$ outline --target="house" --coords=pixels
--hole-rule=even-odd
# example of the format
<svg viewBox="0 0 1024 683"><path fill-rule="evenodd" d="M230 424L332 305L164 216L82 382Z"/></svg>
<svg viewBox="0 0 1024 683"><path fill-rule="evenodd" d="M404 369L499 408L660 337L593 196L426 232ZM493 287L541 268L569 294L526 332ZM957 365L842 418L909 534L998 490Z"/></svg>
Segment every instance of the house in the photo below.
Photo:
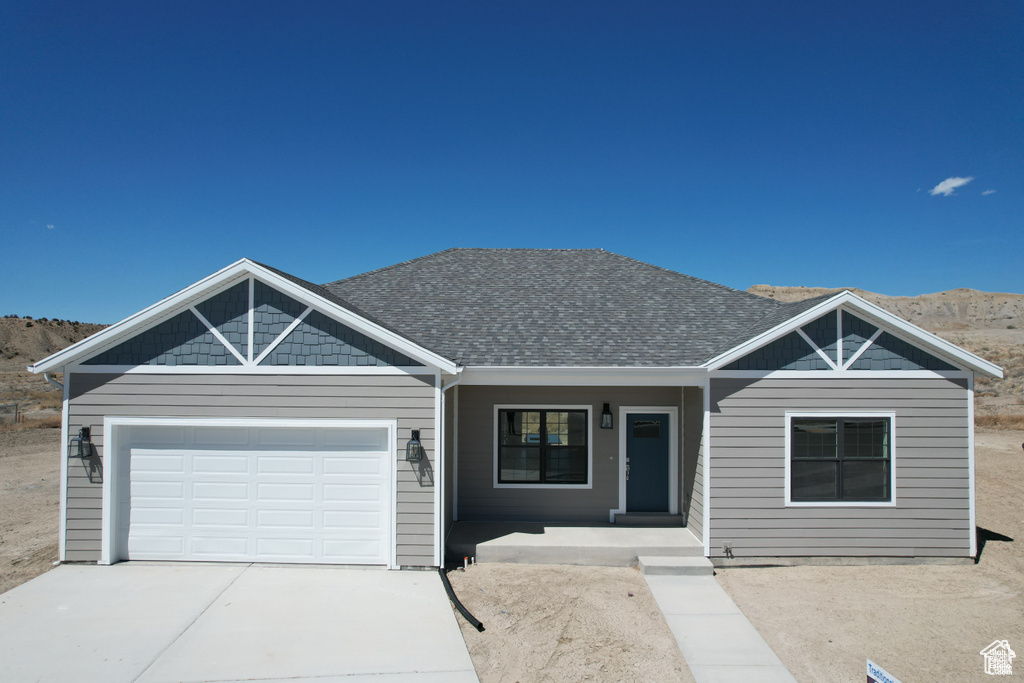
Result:
<svg viewBox="0 0 1024 683"><path fill-rule="evenodd" d="M847 292L792 304L766 299L601 250L452 249L320 286L245 258L29 368L36 373L64 373L60 559L105 564L127 559L300 562L436 567L443 559L445 534L455 520L608 524L644 512L690 530L707 556L968 558L976 554L973 415L974 377L1001 377L1000 368Z"/></svg>

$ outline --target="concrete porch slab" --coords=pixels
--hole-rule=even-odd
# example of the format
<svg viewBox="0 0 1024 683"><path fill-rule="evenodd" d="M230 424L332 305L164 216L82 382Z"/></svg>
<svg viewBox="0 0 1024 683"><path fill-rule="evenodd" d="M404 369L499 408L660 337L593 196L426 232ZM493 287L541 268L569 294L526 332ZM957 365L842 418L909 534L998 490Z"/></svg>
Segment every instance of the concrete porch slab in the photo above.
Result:
<svg viewBox="0 0 1024 683"><path fill-rule="evenodd" d="M447 555L453 562L460 562L464 556L475 557L477 562L617 566L631 566L636 564L640 555L703 557L703 546L688 529L680 527L625 527L609 524L575 525L559 524L487 522L456 522L449 533L447 541Z"/></svg>

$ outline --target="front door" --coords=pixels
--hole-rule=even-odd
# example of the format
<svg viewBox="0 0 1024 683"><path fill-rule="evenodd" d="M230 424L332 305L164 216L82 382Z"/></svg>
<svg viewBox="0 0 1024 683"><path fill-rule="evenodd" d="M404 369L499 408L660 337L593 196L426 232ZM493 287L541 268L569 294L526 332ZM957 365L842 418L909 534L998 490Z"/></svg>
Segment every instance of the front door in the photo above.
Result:
<svg viewBox="0 0 1024 683"><path fill-rule="evenodd" d="M626 413L626 508L628 512L669 512L669 413Z"/></svg>

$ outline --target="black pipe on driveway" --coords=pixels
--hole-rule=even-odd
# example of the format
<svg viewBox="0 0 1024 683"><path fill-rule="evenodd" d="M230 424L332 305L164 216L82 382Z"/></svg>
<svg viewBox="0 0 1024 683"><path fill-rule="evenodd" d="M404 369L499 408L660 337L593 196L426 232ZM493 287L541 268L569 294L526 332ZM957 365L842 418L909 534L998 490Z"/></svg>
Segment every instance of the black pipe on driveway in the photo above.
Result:
<svg viewBox="0 0 1024 683"><path fill-rule="evenodd" d="M485 630L484 625L471 614L463 605L456 596L448 578L444 566L439 566L438 571L448 596L451 601L466 620L481 633Z"/></svg>

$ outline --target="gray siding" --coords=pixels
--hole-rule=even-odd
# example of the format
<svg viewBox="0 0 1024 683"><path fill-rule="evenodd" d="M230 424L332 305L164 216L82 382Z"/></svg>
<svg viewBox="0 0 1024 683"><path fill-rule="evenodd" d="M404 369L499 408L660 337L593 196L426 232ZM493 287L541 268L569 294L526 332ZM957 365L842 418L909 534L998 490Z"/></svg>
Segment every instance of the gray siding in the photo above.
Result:
<svg viewBox="0 0 1024 683"><path fill-rule="evenodd" d="M794 331L727 365L724 370L753 370L762 371L785 370L827 370L831 367L798 333ZM872 343L850 368L854 370L927 370L944 371L957 370L952 365L885 332ZM834 310L801 328L831 360L835 360L837 353L837 319ZM848 361L873 334L878 328L848 313L843 311L843 360Z"/></svg>
<svg viewBox="0 0 1024 683"><path fill-rule="evenodd" d="M408 566L429 566L433 564L434 529L433 524L436 467L433 376L227 375L130 374L120 375L82 373L66 375L70 383L69 432L74 435L81 426L91 427L98 454L90 463L69 459L66 553L67 561L95 561L99 559L102 484L103 424L104 416L300 418L357 418L398 419L398 481L397 506L398 564ZM419 429L427 457L416 469L404 460L404 447L412 429Z"/></svg>
<svg viewBox="0 0 1024 683"><path fill-rule="evenodd" d="M691 530L697 539L701 539L703 532L704 486L703 427L704 416L703 407L703 388L687 387L684 391L683 450L684 454L682 474L683 475L682 502L686 526Z"/></svg>
<svg viewBox="0 0 1024 683"><path fill-rule="evenodd" d="M238 361L228 350L200 321L191 311L187 310L82 363L92 365L239 365Z"/></svg>
<svg viewBox="0 0 1024 683"><path fill-rule="evenodd" d="M721 557L723 542L732 544L734 556L876 556L967 557L970 551L968 442L970 431L966 379L713 379L711 395L711 555ZM887 410L895 412L895 492L897 504L893 507L785 507L785 411Z"/></svg>
<svg viewBox="0 0 1024 683"><path fill-rule="evenodd" d="M580 523L608 523L609 511L618 507L619 441L618 406L679 406L682 398L680 387L633 388L629 387L485 387L460 385L458 500L460 521L526 521ZM501 404L549 406L568 405L592 405L592 419L598 422L604 402L608 402L615 417L615 428L607 431L591 424L591 437L593 441L593 487L589 489L533 489L493 488L494 432L494 405Z"/></svg>
<svg viewBox="0 0 1024 683"><path fill-rule="evenodd" d="M292 365L327 366L423 366L406 356L316 311L311 311L307 317L265 358L261 365L287 366Z"/></svg>

